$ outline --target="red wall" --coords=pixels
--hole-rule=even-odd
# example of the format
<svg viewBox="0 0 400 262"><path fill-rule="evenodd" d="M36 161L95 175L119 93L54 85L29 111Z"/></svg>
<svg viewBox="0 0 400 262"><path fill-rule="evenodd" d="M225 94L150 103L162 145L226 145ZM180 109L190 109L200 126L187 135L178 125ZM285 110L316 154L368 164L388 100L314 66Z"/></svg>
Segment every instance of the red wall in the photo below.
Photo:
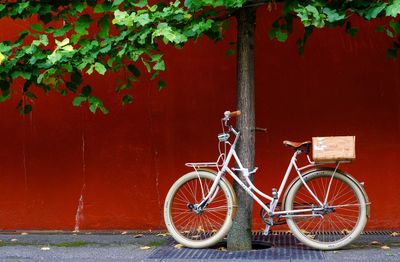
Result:
<svg viewBox="0 0 400 262"><path fill-rule="evenodd" d="M181 50L165 47L168 70L163 76L168 84L166 89L158 94L155 82L143 81L132 88L134 103L127 107L120 106L120 97L114 94L115 76L91 77L90 81L97 95L103 98L110 111L109 115L91 114L86 107L76 108L71 105L72 96L62 97L56 94L45 95L38 89L39 98L31 115L21 116L16 109L16 99L0 105L0 160L0 229L59 229L72 230L76 227L83 229L155 229L164 228L162 216L163 201L168 189L177 178L190 170L184 166L184 162L216 160L217 142L215 135L221 130L219 120L224 110L235 110L235 57L225 57L225 52L235 35L233 31L226 34L226 40L216 44L207 39L200 39L197 44L189 44ZM257 125L268 128L268 134L258 134L256 161L260 169L256 176L256 183L269 192L271 187L277 187L292 152L282 146L282 139L307 140L314 136L337 135L357 135L357 161L342 167L364 183L372 204L372 216L367 226L371 229L400 228L400 218L398 180L400 113L400 73L399 60L385 59L386 48L392 44L385 36L374 32L375 25L354 21L360 30L357 38L353 39L341 30L317 30L307 44L305 57L298 56L295 35L285 45L269 41L267 35L272 19L266 9L260 9L257 24L256 93L256 107ZM0 21L0 40L16 37L20 28L27 27L28 22ZM254 228L258 230L261 226L256 206Z"/></svg>

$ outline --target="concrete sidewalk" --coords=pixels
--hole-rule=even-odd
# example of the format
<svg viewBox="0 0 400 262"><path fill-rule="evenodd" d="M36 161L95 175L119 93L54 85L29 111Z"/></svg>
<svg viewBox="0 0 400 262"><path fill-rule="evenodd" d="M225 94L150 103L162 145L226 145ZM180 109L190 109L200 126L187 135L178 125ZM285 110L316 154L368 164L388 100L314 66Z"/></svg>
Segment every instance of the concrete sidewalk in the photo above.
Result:
<svg viewBox="0 0 400 262"><path fill-rule="evenodd" d="M221 246L210 249L192 249L175 247L176 243L167 234L128 232L115 232L111 233L89 232L72 233L68 232L13 232L8 233L2 232L0 236L0 261L86 261L147 261L151 262L160 261L228 261L232 260L239 261L305 261L309 260L316 261L400 261L400 236L384 232L365 234L345 249L337 251L324 252L307 248L287 233L279 233L265 237L260 234L254 234L254 242L259 244L258 248L268 243L273 247L247 251L228 251Z"/></svg>

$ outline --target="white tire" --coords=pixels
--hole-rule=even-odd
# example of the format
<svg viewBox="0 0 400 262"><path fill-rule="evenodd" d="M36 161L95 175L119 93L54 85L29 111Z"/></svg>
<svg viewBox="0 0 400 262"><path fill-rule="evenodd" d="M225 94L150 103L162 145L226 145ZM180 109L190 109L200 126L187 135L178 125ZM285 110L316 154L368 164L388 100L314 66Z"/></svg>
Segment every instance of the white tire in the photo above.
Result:
<svg viewBox="0 0 400 262"><path fill-rule="evenodd" d="M205 248L214 245L223 239L229 231L232 225L232 221L235 211L236 202L234 194L230 185L226 180L221 179L218 186L218 191L214 196L213 200L209 203L201 213L196 213L191 209L192 205L198 204L203 200L201 195L207 195L209 189L216 178L215 174L205 171L198 171L189 173L183 176L174 183L167 194L164 205L164 219L168 230L172 237L178 242L187 247L194 248Z"/></svg>
<svg viewBox="0 0 400 262"><path fill-rule="evenodd" d="M287 217L287 223L293 234L299 241L313 248L323 250L333 250L341 248L349 244L359 236L364 228L367 220L367 203L362 191L357 183L346 175L336 172L333 180L328 198L326 211L319 211L320 217ZM319 206L317 202L308 191L299 178L288 191L285 201L285 211L315 207ZM323 203L333 170L329 169L321 169L309 173L303 176L303 178L309 187Z"/></svg>

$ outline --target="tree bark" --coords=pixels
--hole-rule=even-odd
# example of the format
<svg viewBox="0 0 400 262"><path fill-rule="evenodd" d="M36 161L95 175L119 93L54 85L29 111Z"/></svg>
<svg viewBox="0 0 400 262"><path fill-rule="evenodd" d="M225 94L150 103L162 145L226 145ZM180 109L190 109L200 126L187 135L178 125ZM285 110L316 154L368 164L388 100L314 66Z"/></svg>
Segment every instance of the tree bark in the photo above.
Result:
<svg viewBox="0 0 400 262"><path fill-rule="evenodd" d="M255 147L255 95L254 72L255 48L255 29L256 7L249 7L240 9L236 16L238 25L237 38L237 107L242 113L237 120L237 128L241 134L238 144L238 155L241 160L244 167L250 171L254 169ZM234 187L237 195L238 203L237 215L233 222L233 226L228 235L228 249L235 250L247 250L251 249L251 233L253 200L240 185L235 182ZM238 177L243 181L246 180L239 171ZM253 175L249 178L253 181Z"/></svg>

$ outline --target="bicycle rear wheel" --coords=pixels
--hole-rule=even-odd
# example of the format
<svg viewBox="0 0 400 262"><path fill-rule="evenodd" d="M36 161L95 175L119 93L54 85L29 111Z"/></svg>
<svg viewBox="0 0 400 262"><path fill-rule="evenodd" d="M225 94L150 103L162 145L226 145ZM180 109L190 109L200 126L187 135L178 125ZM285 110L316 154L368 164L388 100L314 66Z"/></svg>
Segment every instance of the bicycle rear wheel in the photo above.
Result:
<svg viewBox="0 0 400 262"><path fill-rule="evenodd" d="M367 221L366 210L366 200L358 184L347 176L338 172L334 175L326 204L323 210L299 213L295 216L287 218L288 225L294 235L298 240L311 247L323 250L332 250L340 248L352 242L362 231ZM317 208L321 206L309 192L300 179L298 179L289 190L285 203L285 210L295 210ZM311 172L303 177L309 187L322 203L324 200L334 170L326 169Z"/></svg>
<svg viewBox="0 0 400 262"><path fill-rule="evenodd" d="M203 248L211 246L224 238L231 227L234 214L235 199L229 182L221 179L217 187L217 189L211 200L200 213L192 208L201 202L208 193L216 177L214 173L203 171L199 171L186 174L174 183L167 195L164 206L164 219L168 230L174 239L185 246L193 248Z"/></svg>

